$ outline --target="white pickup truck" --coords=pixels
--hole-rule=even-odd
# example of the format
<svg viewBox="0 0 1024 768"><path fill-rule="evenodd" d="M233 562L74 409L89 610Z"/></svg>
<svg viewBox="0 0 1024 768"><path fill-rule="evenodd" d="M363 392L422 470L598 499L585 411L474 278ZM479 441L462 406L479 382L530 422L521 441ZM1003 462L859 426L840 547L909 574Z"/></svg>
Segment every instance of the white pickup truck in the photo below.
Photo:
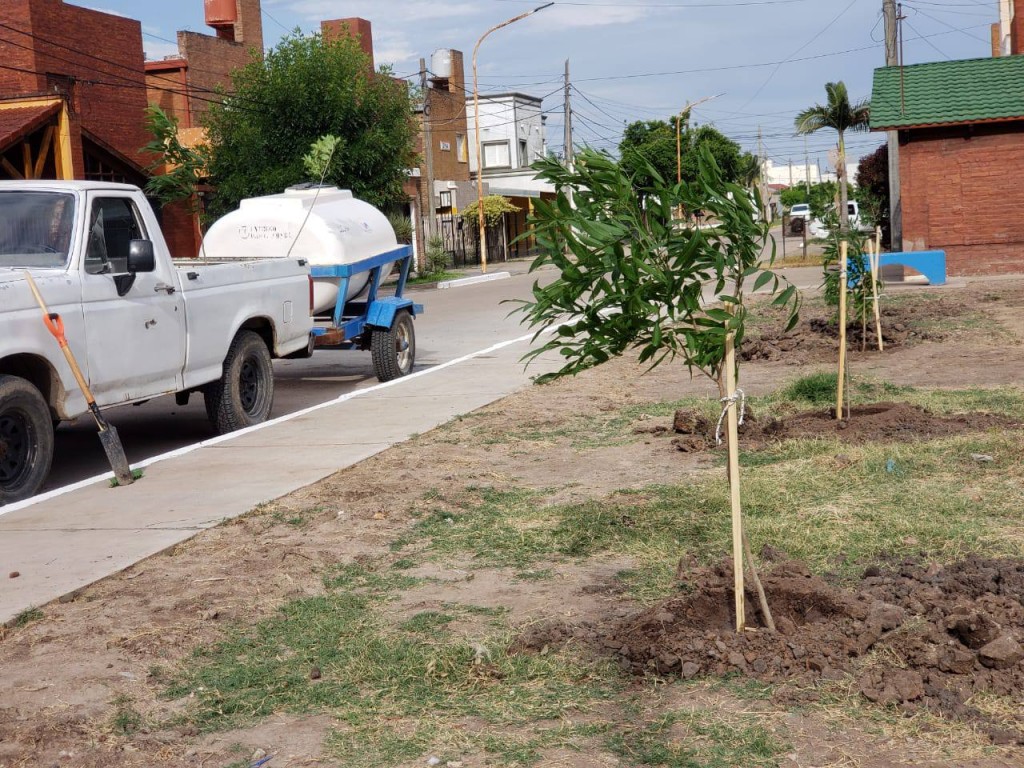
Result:
<svg viewBox="0 0 1024 768"><path fill-rule="evenodd" d="M56 341L48 331L23 272L30 271L50 309L63 319L69 344L101 409L174 393L183 404L192 392L203 392L209 418L220 433L259 423L269 417L274 396L271 357L302 356L311 349L310 282L308 265L301 259L234 260L230 263L174 265L153 212L138 187L98 182L18 182L0 182L0 505L33 495L48 475L53 453L54 426L87 413L87 404Z"/></svg>

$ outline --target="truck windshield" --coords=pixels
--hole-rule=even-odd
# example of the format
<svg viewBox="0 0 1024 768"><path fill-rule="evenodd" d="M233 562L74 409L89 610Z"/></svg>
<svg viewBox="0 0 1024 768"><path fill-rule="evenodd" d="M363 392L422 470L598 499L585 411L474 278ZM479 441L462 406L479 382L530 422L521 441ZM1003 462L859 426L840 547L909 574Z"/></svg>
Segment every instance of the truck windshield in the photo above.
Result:
<svg viewBox="0 0 1024 768"><path fill-rule="evenodd" d="M73 195L55 192L9 191L0 191L0 267L63 267L68 260L72 231L75 199Z"/></svg>

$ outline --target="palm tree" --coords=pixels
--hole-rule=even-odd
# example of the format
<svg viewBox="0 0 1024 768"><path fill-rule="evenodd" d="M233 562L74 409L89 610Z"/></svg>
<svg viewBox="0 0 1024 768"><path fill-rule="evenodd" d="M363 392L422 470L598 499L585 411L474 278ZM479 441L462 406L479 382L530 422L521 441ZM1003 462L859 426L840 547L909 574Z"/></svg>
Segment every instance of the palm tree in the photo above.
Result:
<svg viewBox="0 0 1024 768"><path fill-rule="evenodd" d="M830 128L837 131L839 156L837 169L840 185L840 209L839 213L840 231L845 234L849 228L845 145L844 132L849 131L862 131L868 129L870 113L870 99L865 99L854 104L850 103L847 88L843 81L826 83L825 88L828 98L827 105L816 105L801 112L795 117L795 127L797 134L810 134L822 129Z"/></svg>

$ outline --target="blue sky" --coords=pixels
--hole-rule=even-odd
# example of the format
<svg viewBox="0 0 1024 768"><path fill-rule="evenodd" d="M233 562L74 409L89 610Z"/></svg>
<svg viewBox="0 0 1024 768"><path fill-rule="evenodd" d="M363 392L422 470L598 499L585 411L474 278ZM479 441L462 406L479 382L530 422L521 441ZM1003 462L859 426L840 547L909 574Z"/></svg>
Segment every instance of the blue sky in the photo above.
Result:
<svg viewBox="0 0 1024 768"><path fill-rule="evenodd" d="M844 79L853 98L869 97L873 68L884 63L881 0L575 0L559 3L487 37L479 51L480 92L517 90L545 97L549 148L560 150L562 142L562 73L568 58L574 85L575 142L613 149L625 123L640 119L669 119L688 101L717 96L694 111L695 122L711 123L752 151L762 130L766 154L778 164L803 163L804 139L793 136L793 116L801 109L824 100L824 82ZM471 84L470 56L477 39L491 26L543 3L535 0L263 0L264 38L268 48L289 30L315 31L322 19L362 16L372 21L377 64L390 64L398 76L415 76L420 56L428 61L435 48L455 48L465 53L467 84ZM904 59L905 63L990 56L989 25L998 20L998 0L904 0ZM151 59L174 53L175 30L209 31L203 21L203 0L164 2L129 0L72 1L141 20L145 47ZM826 164L835 136L827 131L809 138L810 159ZM850 137L850 156L869 152L883 142L877 133Z"/></svg>

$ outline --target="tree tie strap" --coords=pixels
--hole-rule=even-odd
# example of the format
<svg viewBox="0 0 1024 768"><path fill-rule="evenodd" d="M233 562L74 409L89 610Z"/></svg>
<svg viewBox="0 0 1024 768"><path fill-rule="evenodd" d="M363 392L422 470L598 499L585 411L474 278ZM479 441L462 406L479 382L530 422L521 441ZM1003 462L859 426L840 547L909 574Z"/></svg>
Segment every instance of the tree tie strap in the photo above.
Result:
<svg viewBox="0 0 1024 768"><path fill-rule="evenodd" d="M745 392L738 387L731 396L721 398L722 408L720 416L717 423L715 435L716 445L722 445L721 432L722 425L730 407L738 403L740 407L739 411L738 426L744 423L746 404Z"/></svg>

